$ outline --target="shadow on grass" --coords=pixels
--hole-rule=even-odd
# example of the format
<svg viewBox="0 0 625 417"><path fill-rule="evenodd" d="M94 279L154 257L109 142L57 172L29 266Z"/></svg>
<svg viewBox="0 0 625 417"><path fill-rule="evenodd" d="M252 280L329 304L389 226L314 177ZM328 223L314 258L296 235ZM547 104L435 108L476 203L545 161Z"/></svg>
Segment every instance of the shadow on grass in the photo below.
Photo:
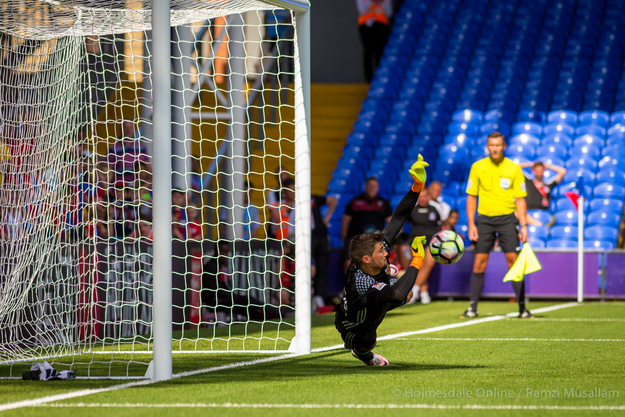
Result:
<svg viewBox="0 0 625 417"><path fill-rule="evenodd" d="M239 367L236 372L229 370L213 372L167 382L166 384L179 385L183 384L212 383L223 384L226 379L229 383L267 381L287 381L294 378L326 378L330 376L346 375L350 377L388 371L399 372L431 371L436 370L479 369L488 368L479 364L475 366L447 364L404 362L393 363L392 358L390 367L371 367L365 366L359 361L351 356L350 352L344 349L337 349L328 352L287 359L283 359L271 362Z"/></svg>

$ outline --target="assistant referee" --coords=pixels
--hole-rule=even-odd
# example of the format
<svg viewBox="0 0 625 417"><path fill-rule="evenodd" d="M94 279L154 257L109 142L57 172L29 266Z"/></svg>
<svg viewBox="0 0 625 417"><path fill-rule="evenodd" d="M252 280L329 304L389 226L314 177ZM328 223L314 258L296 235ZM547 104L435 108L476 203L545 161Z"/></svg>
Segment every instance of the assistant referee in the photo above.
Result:
<svg viewBox="0 0 625 417"><path fill-rule="evenodd" d="M496 237L505 255L508 267L512 267L518 256L520 249L520 242L527 242L526 206L525 197L527 195L524 176L519 165L504 157L503 151L507 148L504 135L496 131L488 136L487 146L490 156L476 162L472 165L467 186L467 212L469 224L469 238L476 243L474 264L470 284L471 305L460 318L473 318L478 316L477 306L484 284L484 274L488 261L490 252L494 246ZM533 318L533 316L525 307L524 281L512 283L519 305L519 318ZM479 195L479 207L476 203ZM476 205L478 214L476 219ZM519 217L515 216L515 209Z"/></svg>

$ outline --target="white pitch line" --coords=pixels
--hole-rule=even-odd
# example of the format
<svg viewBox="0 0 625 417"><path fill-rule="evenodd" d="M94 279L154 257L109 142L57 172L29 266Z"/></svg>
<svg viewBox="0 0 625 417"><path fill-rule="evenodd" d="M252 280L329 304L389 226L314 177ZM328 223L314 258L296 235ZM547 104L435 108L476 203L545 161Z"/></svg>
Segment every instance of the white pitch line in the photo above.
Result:
<svg viewBox="0 0 625 417"><path fill-rule="evenodd" d="M540 321L562 321L583 322L625 322L625 319L621 318L535 318L529 321L531 322Z"/></svg>
<svg viewBox="0 0 625 417"><path fill-rule="evenodd" d="M169 404L139 403L62 403L58 404L41 404L36 407L61 408L246 408L279 409L393 409L470 409L493 410L548 410L571 411L616 411L625 410L625 405L607 406L598 405L578 406L543 405L500 405L478 404L374 404L279 404L253 403L173 403Z"/></svg>
<svg viewBox="0 0 625 417"><path fill-rule="evenodd" d="M510 318L517 317L518 313L515 312L504 315L491 316L477 319L471 319L462 322L434 327L415 331L394 334L378 337L377 340L386 340L402 338L419 334L423 334L447 330L450 329L488 322L502 320ZM542 313L570 307L582 305L579 303L574 302L541 308L533 310L533 313ZM345 347L341 344L327 347L314 349L311 351L314 353L323 352L337 349Z"/></svg>
<svg viewBox="0 0 625 417"><path fill-rule="evenodd" d="M419 340L432 341L529 341L552 342L625 342L625 339L552 339L530 338L399 338L396 340L411 340L415 341Z"/></svg>
<svg viewBox="0 0 625 417"><path fill-rule="evenodd" d="M2 411L19 408L39 406L46 403L70 399L105 392L113 391L128 388L153 384L161 381L151 380L142 380L103 388L83 390L33 399L4 404L0 404L0 412ZM377 340L387 340L400 338L414 335L434 332L476 324L500 320L515 316L519 313L510 313L506 315L495 316L477 319L410 332L398 333L380 337ZM288 354L248 361L239 362L213 367L179 373L172 376L174 379L235 368L297 357L297 354ZM567 303L534 310L534 314L582 305L578 303ZM318 353L343 348L345 347L341 344L322 348L313 349L311 353Z"/></svg>

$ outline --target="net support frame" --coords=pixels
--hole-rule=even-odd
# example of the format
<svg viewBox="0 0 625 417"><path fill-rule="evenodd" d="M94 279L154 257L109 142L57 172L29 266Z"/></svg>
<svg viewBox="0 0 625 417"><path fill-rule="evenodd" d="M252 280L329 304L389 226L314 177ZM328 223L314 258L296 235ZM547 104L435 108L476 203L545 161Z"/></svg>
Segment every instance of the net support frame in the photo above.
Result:
<svg viewBox="0 0 625 417"><path fill-rule="evenodd" d="M153 114L153 278L153 344L154 380L168 380L172 378L172 266L171 191L172 187L171 164L171 80L170 71L171 67L170 54L171 50L170 9L169 0L153 0L152 26Z"/></svg>
<svg viewBox="0 0 625 417"><path fill-rule="evenodd" d="M168 380L172 378L172 281L171 218L170 214L172 182L171 173L172 166L171 135L172 130L170 61L171 41L169 0L153 0L152 26L153 114L153 204L154 264L153 269L154 299L153 330L154 339L153 350L154 372L152 376L154 380ZM296 31L297 35L295 63L295 155L296 189L296 291L295 298L296 308L294 350L298 354L309 354L311 350L311 221L311 189L310 130L310 13L301 0L281 1L267 0L266 3L283 6L296 11ZM231 138L237 138L235 132Z"/></svg>

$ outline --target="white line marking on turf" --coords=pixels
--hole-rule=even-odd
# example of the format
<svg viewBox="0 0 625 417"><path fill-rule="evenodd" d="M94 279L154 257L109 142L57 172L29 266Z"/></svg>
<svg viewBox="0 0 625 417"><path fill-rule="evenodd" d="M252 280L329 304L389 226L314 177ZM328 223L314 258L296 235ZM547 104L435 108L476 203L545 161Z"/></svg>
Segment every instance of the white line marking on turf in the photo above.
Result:
<svg viewBox="0 0 625 417"><path fill-rule="evenodd" d="M46 403L70 399L99 393L113 391L128 388L149 385L161 381L149 380L139 381L116 385L104 388L83 390L33 399L4 404L0 404L0 412L7 410L28 407L38 406ZM378 338L378 340L384 340L395 339L420 334L435 332L460 327L504 319L518 315L518 313L508 313L510 314L477 319L415 331L388 335ZM180 378L223 370L240 367L253 365L297 357L297 354L287 354L255 360L239 362L208 368L174 374L173 378ZM534 310L534 313L541 313L581 305L580 303L566 303ZM311 353L318 353L343 348L345 347L341 344L322 348L313 349Z"/></svg>
<svg viewBox="0 0 625 417"><path fill-rule="evenodd" d="M530 338L399 338L396 340L408 340L445 341L529 341L552 342L625 342L625 339L552 339Z"/></svg>
<svg viewBox="0 0 625 417"><path fill-rule="evenodd" d="M574 411L613 411L625 410L625 405L607 406L600 405L576 406L544 405L501 405L479 404L461 404L457 405L451 404L274 404L252 403L173 403L169 404L139 403L60 403L55 404L41 404L37 407L64 408L250 408L303 409L338 409L342 408L355 409L471 409L494 410L551 410Z"/></svg>
<svg viewBox="0 0 625 417"><path fill-rule="evenodd" d="M534 318L528 322L541 321L564 321L593 322L625 322L625 319L621 318Z"/></svg>

